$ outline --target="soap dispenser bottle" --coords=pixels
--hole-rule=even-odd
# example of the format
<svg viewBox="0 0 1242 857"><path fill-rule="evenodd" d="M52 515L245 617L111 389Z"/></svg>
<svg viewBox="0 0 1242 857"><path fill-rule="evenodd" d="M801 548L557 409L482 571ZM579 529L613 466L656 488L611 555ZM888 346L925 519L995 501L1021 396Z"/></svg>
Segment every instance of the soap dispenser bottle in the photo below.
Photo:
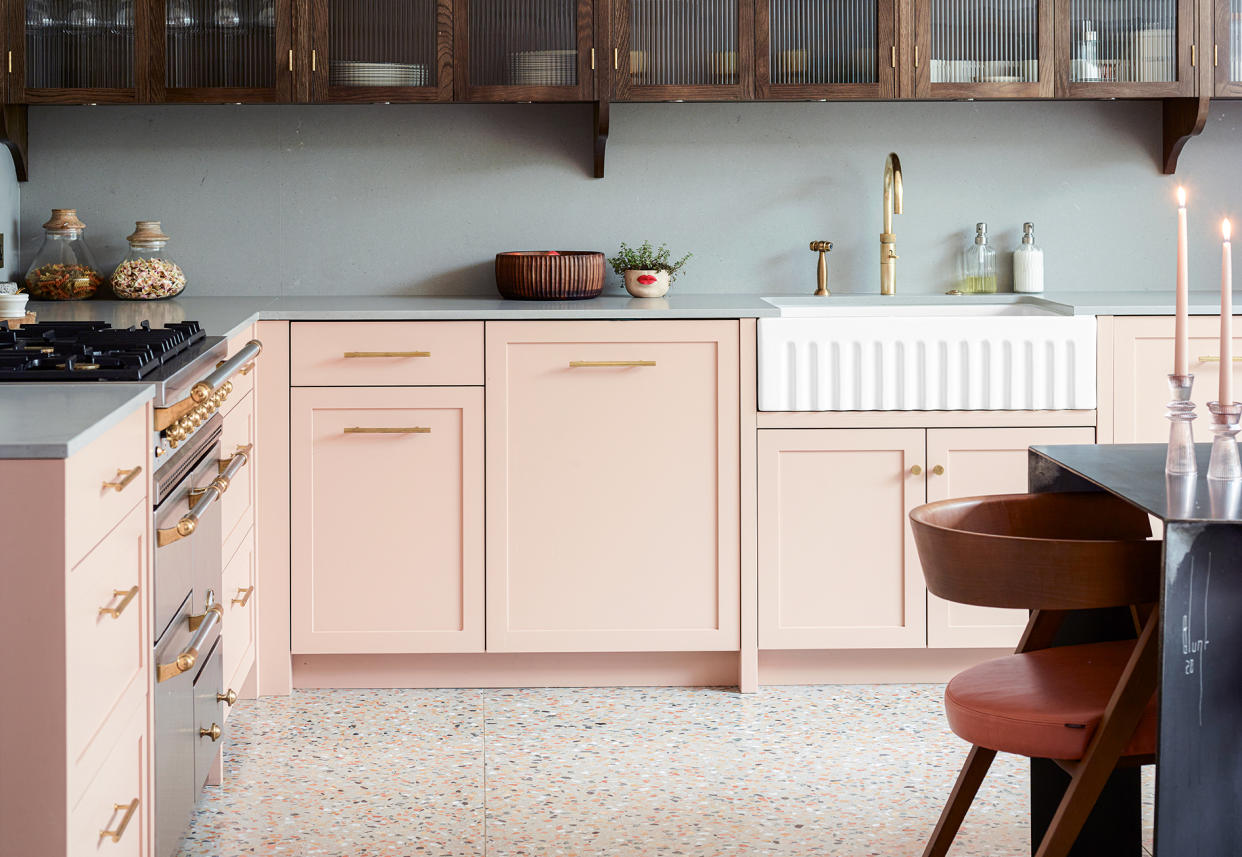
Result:
<svg viewBox="0 0 1242 857"><path fill-rule="evenodd" d="M963 251L960 268L961 282L960 291L965 294L994 294L997 290L997 279L995 250L987 241L987 223L981 222L976 224L976 233L974 239Z"/></svg>
<svg viewBox="0 0 1242 857"><path fill-rule="evenodd" d="M1014 275L1014 291L1021 293L1041 293L1044 289L1044 270L1042 250L1034 243L1033 232L1033 223L1028 222L1023 225L1024 233L1020 244L1013 253Z"/></svg>

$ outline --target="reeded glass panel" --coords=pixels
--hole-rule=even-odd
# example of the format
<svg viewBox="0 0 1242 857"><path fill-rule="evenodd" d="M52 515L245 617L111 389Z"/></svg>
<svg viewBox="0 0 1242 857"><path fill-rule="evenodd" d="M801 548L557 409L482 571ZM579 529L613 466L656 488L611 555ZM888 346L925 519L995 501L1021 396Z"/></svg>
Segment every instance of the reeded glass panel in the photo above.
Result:
<svg viewBox="0 0 1242 857"><path fill-rule="evenodd" d="M329 82L335 86L426 86L434 84L434 74L437 34L437 0L372 0L363 4L353 0L330 0L329 7Z"/></svg>
<svg viewBox="0 0 1242 857"><path fill-rule="evenodd" d="M877 82L877 25L875 0L770 0L770 78L772 84L837 84Z"/></svg>
<svg viewBox="0 0 1242 857"><path fill-rule="evenodd" d="M737 83L737 57L738 25L736 0L630 0L630 48L629 66L632 85L729 85Z"/></svg>
<svg viewBox="0 0 1242 857"><path fill-rule="evenodd" d="M931 0L929 73L931 83L1014 83L1039 81L1037 0Z"/></svg>
<svg viewBox="0 0 1242 857"><path fill-rule="evenodd" d="M1177 57L1176 0L1071 0L1070 77L1071 81L1138 82L1172 82L1177 80Z"/></svg>
<svg viewBox="0 0 1242 857"><path fill-rule="evenodd" d="M166 0L165 7L167 43L167 62L166 83L169 88L206 88L210 87L271 88L276 85L276 17L275 0Z"/></svg>
<svg viewBox="0 0 1242 857"><path fill-rule="evenodd" d="M471 84L485 86L507 85L518 86L572 86L577 84L577 68L576 3L572 0L472 0L469 13L470 42L469 77Z"/></svg>
<svg viewBox="0 0 1242 857"><path fill-rule="evenodd" d="M1229 46L1229 80L1233 82L1242 81L1242 0L1230 0Z"/></svg>
<svg viewBox="0 0 1242 857"><path fill-rule="evenodd" d="M25 11L26 88L130 88L134 86L133 63L134 17L133 0L26 0Z"/></svg>

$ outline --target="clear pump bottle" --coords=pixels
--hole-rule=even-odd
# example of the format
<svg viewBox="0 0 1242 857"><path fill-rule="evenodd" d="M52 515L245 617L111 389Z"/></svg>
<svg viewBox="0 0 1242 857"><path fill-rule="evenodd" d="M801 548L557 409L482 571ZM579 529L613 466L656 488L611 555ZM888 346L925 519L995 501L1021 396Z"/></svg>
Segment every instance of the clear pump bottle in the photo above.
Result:
<svg viewBox="0 0 1242 857"><path fill-rule="evenodd" d="M1024 226L1024 233L1020 244L1013 253L1014 273L1014 291L1021 293L1039 293L1044 291L1044 276L1043 251L1034 243L1033 232L1033 223L1027 222Z"/></svg>
<svg viewBox="0 0 1242 857"><path fill-rule="evenodd" d="M962 254L960 269L960 291L965 294L994 294L997 290L996 250L988 243L986 223L981 222L976 224L976 234L972 242L966 246Z"/></svg>

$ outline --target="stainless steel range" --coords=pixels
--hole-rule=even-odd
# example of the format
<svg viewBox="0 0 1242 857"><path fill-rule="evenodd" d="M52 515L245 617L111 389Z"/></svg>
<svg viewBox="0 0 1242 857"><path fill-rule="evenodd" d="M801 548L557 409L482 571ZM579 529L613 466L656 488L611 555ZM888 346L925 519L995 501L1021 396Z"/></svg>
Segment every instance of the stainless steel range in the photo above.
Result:
<svg viewBox="0 0 1242 857"><path fill-rule="evenodd" d="M218 411L233 389L232 376L250 371L262 345L254 339L226 361L227 344L222 337L207 337L196 322L182 322L155 329L146 324L122 330L94 321L30 324L13 331L0 328L0 381L138 382L155 386L152 453L154 496L154 719L156 857L169 857L175 852L223 735L222 707L236 699L222 690L221 645L221 524L219 502L238 470L247 464L247 450L221 461L222 418Z"/></svg>

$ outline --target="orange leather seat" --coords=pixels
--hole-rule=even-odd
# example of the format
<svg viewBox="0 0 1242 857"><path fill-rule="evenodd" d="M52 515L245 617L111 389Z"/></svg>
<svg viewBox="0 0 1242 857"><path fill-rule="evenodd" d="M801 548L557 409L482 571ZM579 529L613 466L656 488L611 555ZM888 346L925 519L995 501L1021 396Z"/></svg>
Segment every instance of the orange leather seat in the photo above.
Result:
<svg viewBox="0 0 1242 857"><path fill-rule="evenodd" d="M954 677L947 686L944 702L951 731L972 744L998 751L1039 758L1081 760L1135 646L1132 640L1043 649L999 658L972 667ZM1153 696L1123 755L1153 755L1157 732L1157 699Z"/></svg>

